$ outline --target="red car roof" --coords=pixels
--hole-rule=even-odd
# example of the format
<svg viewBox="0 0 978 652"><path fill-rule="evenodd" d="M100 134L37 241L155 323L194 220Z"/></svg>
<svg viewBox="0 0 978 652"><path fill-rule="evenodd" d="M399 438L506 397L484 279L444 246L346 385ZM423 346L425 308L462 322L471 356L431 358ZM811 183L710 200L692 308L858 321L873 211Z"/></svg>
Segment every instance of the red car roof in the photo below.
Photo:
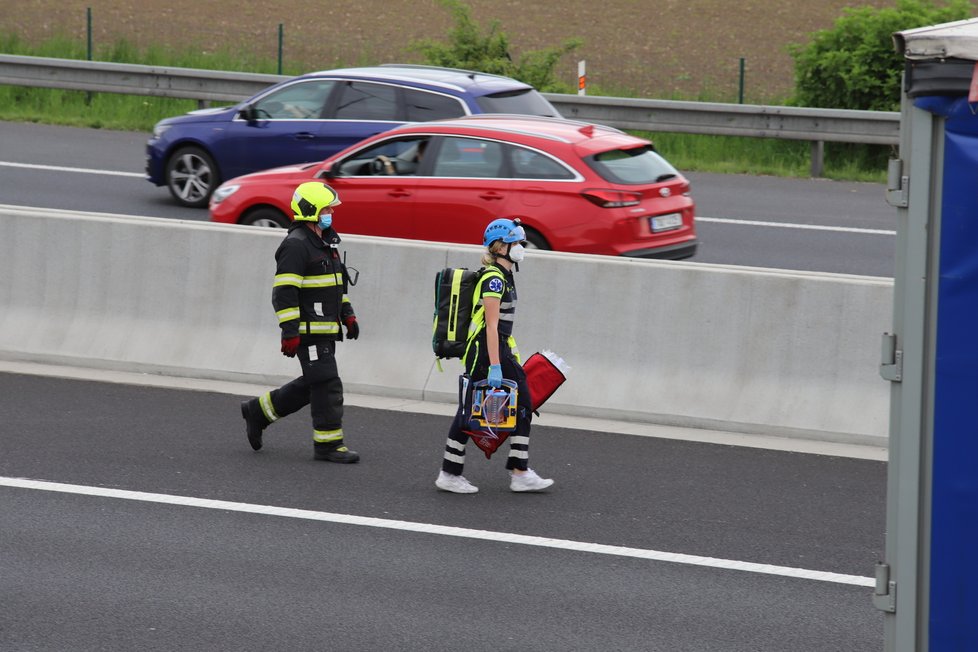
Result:
<svg viewBox="0 0 978 652"><path fill-rule="evenodd" d="M486 132L480 135L491 136L493 132L523 135L530 139L537 138L560 141L577 146L576 149L588 152L645 145L648 141L607 126L556 118L494 114L481 114L454 119L406 125L386 133L387 137L398 132L472 133L472 129Z"/></svg>

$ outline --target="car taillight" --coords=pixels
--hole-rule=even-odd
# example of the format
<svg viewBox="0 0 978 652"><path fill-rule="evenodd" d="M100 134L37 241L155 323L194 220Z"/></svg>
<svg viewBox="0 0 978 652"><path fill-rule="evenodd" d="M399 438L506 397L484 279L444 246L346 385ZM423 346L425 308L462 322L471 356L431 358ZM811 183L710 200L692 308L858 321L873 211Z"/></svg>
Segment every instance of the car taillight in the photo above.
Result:
<svg viewBox="0 0 978 652"><path fill-rule="evenodd" d="M588 189L581 192L584 198L600 207L607 208L615 208L639 205L641 198L641 193L626 192L608 189Z"/></svg>

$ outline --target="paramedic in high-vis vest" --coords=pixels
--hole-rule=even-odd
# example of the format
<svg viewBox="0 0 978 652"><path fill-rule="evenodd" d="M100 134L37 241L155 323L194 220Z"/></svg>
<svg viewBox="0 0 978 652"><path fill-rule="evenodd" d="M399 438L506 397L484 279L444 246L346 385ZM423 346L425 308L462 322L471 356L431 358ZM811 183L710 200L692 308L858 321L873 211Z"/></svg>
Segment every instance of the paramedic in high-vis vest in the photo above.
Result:
<svg viewBox="0 0 978 652"><path fill-rule="evenodd" d="M472 382L487 379L490 386L499 388L504 378L518 384L517 425L509 439L510 447L506 467L510 472L510 489L515 492L528 492L544 490L553 484L554 480L541 478L528 465L528 451L532 412L532 400L513 337L513 329L517 296L513 271L524 255L526 240L524 229L516 220L501 218L493 221L486 227L483 244L486 248L482 260L485 271L479 282L477 307L484 307L483 320L475 322L475 332L470 336L463 362ZM464 415L461 406L449 430L440 473L435 482L437 489L455 493L475 493L479 489L463 477L466 445L469 437L463 430Z"/></svg>
<svg viewBox="0 0 978 652"><path fill-rule="evenodd" d="M334 355L336 342L344 338L340 327L345 325L347 339L358 339L359 325L346 292L349 278L338 251L340 237L331 225L333 209L341 203L336 191L323 182L306 182L296 187L291 204L294 213L293 222L275 255L277 265L272 294L272 301L281 331L281 353L288 357L299 357L302 375L283 386L241 404L248 441L254 450L261 450L263 430L272 423L310 404L313 429L314 459L339 463L356 463L360 456L345 445L342 423L343 411L343 388Z"/></svg>

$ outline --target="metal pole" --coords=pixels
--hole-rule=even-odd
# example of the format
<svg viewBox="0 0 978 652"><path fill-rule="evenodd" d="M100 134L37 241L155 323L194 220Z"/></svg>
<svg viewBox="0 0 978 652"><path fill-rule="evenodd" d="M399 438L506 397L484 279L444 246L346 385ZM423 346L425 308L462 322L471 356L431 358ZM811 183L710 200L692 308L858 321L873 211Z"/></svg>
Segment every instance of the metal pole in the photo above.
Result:
<svg viewBox="0 0 978 652"><path fill-rule="evenodd" d="M819 178L823 176L824 170L824 141L811 141L811 176L815 178Z"/></svg>
<svg viewBox="0 0 978 652"><path fill-rule="evenodd" d="M743 105L744 101L744 91L745 69L745 57L740 57L739 62L739 84L738 103Z"/></svg>
<svg viewBox="0 0 978 652"><path fill-rule="evenodd" d="M87 60L92 61L93 59L93 31L92 26L93 22L92 17L92 10L89 6L86 11L87 25L86 29L87 53ZM87 92L85 98L86 106L90 106L92 101L93 96L91 92Z"/></svg>
<svg viewBox="0 0 978 652"><path fill-rule="evenodd" d="M87 60L91 61L93 58L93 47L92 24L92 11L91 7L88 7L86 12L87 16Z"/></svg>
<svg viewBox="0 0 978 652"><path fill-rule="evenodd" d="M283 73L283 51L284 31L284 27L282 23L279 23L278 28L278 63L277 74L282 75Z"/></svg>

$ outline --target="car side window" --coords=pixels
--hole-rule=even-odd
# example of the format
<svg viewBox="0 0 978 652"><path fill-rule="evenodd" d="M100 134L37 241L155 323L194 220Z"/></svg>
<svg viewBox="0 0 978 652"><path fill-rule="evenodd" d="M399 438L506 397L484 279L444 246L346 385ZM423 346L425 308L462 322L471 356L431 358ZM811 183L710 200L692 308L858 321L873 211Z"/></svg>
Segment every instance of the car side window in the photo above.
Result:
<svg viewBox="0 0 978 652"><path fill-rule="evenodd" d="M553 159L539 152L521 147L510 146L510 160L512 165L514 178L529 179L543 179L558 180L575 178L575 174Z"/></svg>
<svg viewBox="0 0 978 652"><path fill-rule="evenodd" d="M264 119L285 119L289 120L304 119L320 119L330 93L336 82L331 80L310 80L289 85L272 92L258 100L254 105L260 117Z"/></svg>
<svg viewBox="0 0 978 652"><path fill-rule="evenodd" d="M432 175L442 177L490 178L502 176L503 146L499 142L456 137L444 138L434 163Z"/></svg>
<svg viewBox="0 0 978 652"><path fill-rule="evenodd" d="M384 140L368 148L358 151L339 163L336 168L338 176L404 176L417 174L426 150L429 138L426 136Z"/></svg>
<svg viewBox="0 0 978 652"><path fill-rule="evenodd" d="M466 115L466 111L461 101L457 98L451 96L413 89L403 89L408 121L428 121L459 117Z"/></svg>
<svg viewBox="0 0 978 652"><path fill-rule="evenodd" d="M397 88L390 85L351 81L343 83L334 114L335 119L354 120L400 121L397 103Z"/></svg>

